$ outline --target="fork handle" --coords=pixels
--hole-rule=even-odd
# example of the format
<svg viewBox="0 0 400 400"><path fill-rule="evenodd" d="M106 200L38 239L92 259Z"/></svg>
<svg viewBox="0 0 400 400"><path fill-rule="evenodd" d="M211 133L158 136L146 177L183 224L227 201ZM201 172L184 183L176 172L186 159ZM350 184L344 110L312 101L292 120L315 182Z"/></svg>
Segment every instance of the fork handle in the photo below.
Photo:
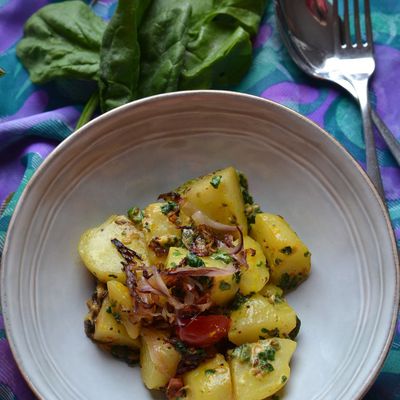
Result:
<svg viewBox="0 0 400 400"><path fill-rule="evenodd" d="M384 191L377 157L376 149L371 117L371 113L368 96L368 79L361 79L352 82L355 90L358 96L362 117L366 154L366 159L367 173L375 186L382 199L385 199Z"/></svg>
<svg viewBox="0 0 400 400"><path fill-rule="evenodd" d="M375 111L375 110L371 108L371 116L375 126L384 140L396 161L400 166L400 144L393 134L384 122L380 117Z"/></svg>

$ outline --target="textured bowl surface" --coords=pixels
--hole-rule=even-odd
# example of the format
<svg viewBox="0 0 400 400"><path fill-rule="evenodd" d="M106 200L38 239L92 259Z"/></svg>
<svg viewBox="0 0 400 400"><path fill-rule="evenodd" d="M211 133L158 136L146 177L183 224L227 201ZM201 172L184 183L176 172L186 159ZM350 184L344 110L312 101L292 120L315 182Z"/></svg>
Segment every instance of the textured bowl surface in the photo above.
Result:
<svg viewBox="0 0 400 400"><path fill-rule="evenodd" d="M26 379L42 399L150 399L158 396L147 391L142 384L139 368L130 368L101 351L85 337L82 321L86 312L85 302L94 288L94 282L79 260L77 246L81 233L88 228L99 224L113 213L124 213L133 205L143 205L188 179L231 164L248 175L252 194L264 210L283 215L311 249L313 270L309 279L287 298L303 321L297 350L292 361L292 375L287 386L285 399L353 400L362 396L375 378L387 352L393 332L398 300L398 264L393 235L381 203L365 174L336 141L310 121L279 105L259 98L227 92L200 91L157 96L130 104L99 117L67 139L44 163L27 187L11 224L3 260L2 283L2 299L7 331L14 354Z"/></svg>

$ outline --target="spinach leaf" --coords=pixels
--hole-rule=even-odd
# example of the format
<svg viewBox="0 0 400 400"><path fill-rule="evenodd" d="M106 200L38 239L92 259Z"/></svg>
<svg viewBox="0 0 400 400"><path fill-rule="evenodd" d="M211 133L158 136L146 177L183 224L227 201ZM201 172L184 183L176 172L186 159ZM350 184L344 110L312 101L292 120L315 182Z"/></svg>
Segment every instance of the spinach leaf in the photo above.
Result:
<svg viewBox="0 0 400 400"><path fill-rule="evenodd" d="M139 40L141 47L140 80L139 93L139 97L144 97L156 94L174 91L178 89L179 80L183 66L184 57L188 38L187 32L191 10L191 4L186 0L156 0L152 5L140 29Z"/></svg>
<svg viewBox="0 0 400 400"><path fill-rule="evenodd" d="M150 4L151 0L119 0L117 8L107 27L103 37L100 55L100 67L99 78L100 100L101 111L105 112L121 105L128 103L137 97L137 88L139 76L140 60L140 49L138 39L138 28L142 18L147 8Z"/></svg>
<svg viewBox="0 0 400 400"><path fill-rule="evenodd" d="M23 39L19 43L17 47L17 55L28 70L32 81L36 83L42 83L57 78L95 79L99 68L99 53L102 36L106 26L105 22L93 13L91 9L83 2L78 0L74 0L60 3L50 4L42 8L30 17L25 26Z"/></svg>
<svg viewBox="0 0 400 400"><path fill-rule="evenodd" d="M222 0L218 2L207 1L201 5L196 4L196 0L191 0L193 8L189 38L179 89L183 90L205 88L223 88L238 83L251 64L252 52L251 35L256 34L265 6L266 0Z"/></svg>

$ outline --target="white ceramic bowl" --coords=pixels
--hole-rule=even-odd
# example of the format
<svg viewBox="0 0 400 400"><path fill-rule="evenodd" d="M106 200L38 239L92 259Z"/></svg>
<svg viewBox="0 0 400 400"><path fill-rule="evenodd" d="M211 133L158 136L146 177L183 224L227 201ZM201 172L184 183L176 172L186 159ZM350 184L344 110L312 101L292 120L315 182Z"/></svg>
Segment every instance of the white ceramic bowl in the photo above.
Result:
<svg viewBox="0 0 400 400"><path fill-rule="evenodd" d="M264 210L284 215L312 251L312 273L309 279L287 298L303 320L297 350L292 361L292 376L287 386L285 399L331 400L360 398L375 379L390 345L397 311L399 280L396 247L386 211L366 175L346 151L330 136L313 123L284 107L259 98L228 92L199 91L163 95L135 102L99 117L65 140L44 163L32 179L20 201L10 227L3 259L2 284L2 300L7 332L14 355L26 379L39 397L45 399L151 399L153 395L142 386L139 368L132 369L101 351L84 335L82 322L86 311L85 301L93 290L94 282L82 265L77 254L77 243L83 230L101 223L112 213L124 213L133 205L144 205L185 180L224 166L233 165L247 174L253 194Z"/></svg>

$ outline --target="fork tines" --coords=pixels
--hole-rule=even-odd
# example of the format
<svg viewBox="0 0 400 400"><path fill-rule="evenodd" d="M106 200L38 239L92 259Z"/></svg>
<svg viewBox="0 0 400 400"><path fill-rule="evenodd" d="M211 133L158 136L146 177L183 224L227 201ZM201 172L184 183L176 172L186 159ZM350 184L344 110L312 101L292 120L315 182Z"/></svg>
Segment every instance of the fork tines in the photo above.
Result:
<svg viewBox="0 0 400 400"><path fill-rule="evenodd" d="M343 4L343 23L340 21L338 0L333 0L333 19L337 28L335 33L337 41L339 41L337 36L341 33L340 37L340 41L343 47L357 47L359 48L372 46L373 40L370 4L369 0L353 0L354 10L354 20L355 42L353 42L351 35L351 22L352 18L350 16L350 0L342 0ZM361 23L362 17L360 9L359 1L364 1L365 38L363 41Z"/></svg>

